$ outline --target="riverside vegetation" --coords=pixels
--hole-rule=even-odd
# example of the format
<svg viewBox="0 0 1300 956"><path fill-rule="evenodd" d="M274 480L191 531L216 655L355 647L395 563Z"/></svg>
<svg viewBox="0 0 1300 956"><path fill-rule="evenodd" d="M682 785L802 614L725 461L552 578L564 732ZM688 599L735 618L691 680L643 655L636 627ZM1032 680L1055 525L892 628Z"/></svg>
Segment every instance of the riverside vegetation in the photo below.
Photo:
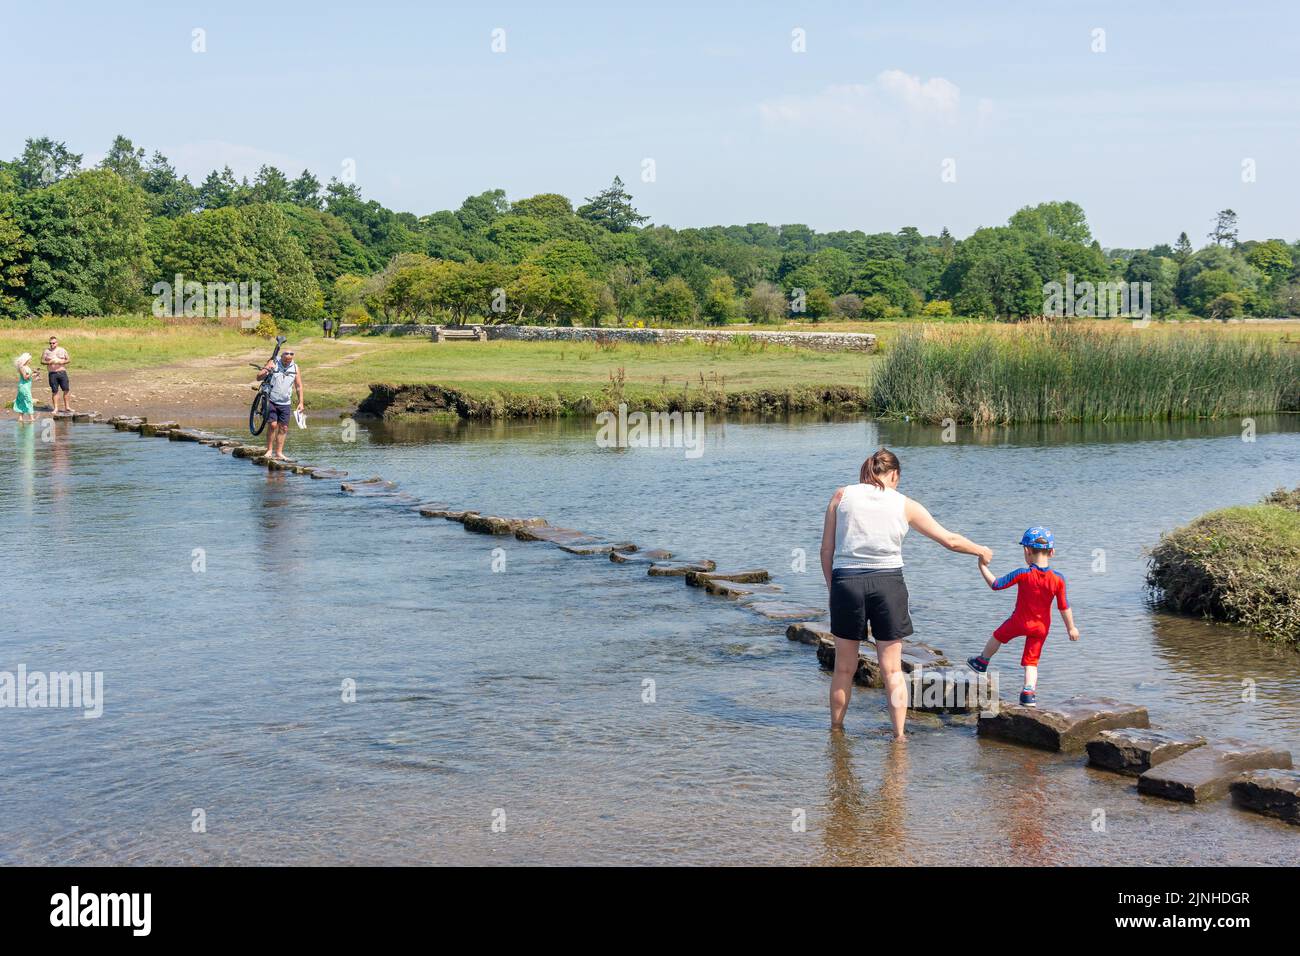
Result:
<svg viewBox="0 0 1300 956"><path fill-rule="evenodd" d="M1292 490L1279 489L1255 505L1227 508L1201 516L1186 526L1165 534L1152 552L1148 581L1159 605L1174 611L1242 625L1266 636L1300 648L1300 486Z"/></svg>

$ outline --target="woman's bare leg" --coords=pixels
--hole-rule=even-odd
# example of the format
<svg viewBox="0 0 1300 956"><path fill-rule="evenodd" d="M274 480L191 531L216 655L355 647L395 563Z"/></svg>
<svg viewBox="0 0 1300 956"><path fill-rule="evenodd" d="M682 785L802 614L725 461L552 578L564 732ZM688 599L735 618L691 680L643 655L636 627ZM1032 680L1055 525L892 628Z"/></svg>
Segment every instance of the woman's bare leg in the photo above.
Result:
<svg viewBox="0 0 1300 956"><path fill-rule="evenodd" d="M905 721L907 706L907 684L901 666L901 639L876 643L878 661L880 666L887 696L889 712L895 740L905 740Z"/></svg>
<svg viewBox="0 0 1300 956"><path fill-rule="evenodd" d="M842 729L852 691L853 680L858 667L860 642L836 637L835 642L836 653L829 698L832 729Z"/></svg>

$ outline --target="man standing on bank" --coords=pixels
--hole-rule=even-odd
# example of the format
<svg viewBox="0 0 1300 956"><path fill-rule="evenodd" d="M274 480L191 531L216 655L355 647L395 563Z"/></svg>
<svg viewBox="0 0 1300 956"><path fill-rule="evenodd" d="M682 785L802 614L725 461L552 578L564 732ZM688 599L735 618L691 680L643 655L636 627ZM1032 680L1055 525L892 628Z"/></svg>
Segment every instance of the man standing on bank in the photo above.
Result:
<svg viewBox="0 0 1300 956"><path fill-rule="evenodd" d="M831 630L835 638L836 663L830 690L831 730L842 730L859 658L859 643L871 632L885 686L894 740L905 741L905 719L908 695L901 665L902 639L913 633L907 588L903 578L902 539L911 528L955 552L979 556L986 563L991 559L992 551L946 529L935 520L923 505L897 492L902 466L895 454L883 448L872 454L861 466L859 483L836 490L827 509L820 555L823 573L830 593Z"/></svg>
<svg viewBox="0 0 1300 956"><path fill-rule="evenodd" d="M48 367L48 381L52 392L51 405L52 413L59 414L60 391L62 394L62 413L70 414L74 411L69 406L69 379L66 369L70 362L69 352L60 346L57 336L51 336L48 343L48 348L42 353L41 364Z"/></svg>
<svg viewBox="0 0 1300 956"><path fill-rule="evenodd" d="M290 401L296 389L297 395L296 412L303 413L305 399L301 375L295 361L295 352L291 349L280 351L278 359L268 362L257 375L259 381L271 376L271 388L269 396L267 419L268 423L267 456L272 459L287 460L284 455L284 445L291 417Z"/></svg>

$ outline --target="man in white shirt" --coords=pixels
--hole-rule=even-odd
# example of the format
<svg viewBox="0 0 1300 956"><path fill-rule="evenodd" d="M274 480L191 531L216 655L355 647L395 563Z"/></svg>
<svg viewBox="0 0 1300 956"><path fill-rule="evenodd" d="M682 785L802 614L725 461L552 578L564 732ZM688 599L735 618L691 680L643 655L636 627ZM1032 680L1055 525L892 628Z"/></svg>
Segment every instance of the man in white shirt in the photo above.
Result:
<svg viewBox="0 0 1300 956"><path fill-rule="evenodd" d="M291 348L280 352L279 359L266 364L257 376L259 381L271 376L271 386L267 414L268 423L267 456L273 459L284 459L284 445L291 416L290 402L295 389L297 393L297 412L301 413L304 409L304 395L302 379L294 359L296 354Z"/></svg>

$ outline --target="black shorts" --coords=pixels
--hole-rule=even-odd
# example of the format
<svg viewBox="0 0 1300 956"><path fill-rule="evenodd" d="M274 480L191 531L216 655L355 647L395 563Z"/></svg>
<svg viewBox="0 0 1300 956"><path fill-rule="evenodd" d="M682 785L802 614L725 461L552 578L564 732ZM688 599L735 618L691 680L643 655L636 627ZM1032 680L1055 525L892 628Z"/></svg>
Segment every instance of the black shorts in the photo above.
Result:
<svg viewBox="0 0 1300 956"><path fill-rule="evenodd" d="M291 418L291 406L288 404L281 404L267 401L267 419L269 423L287 426Z"/></svg>
<svg viewBox="0 0 1300 956"><path fill-rule="evenodd" d="M65 369L58 371L52 371L48 373L49 384L51 391L57 393L60 389L66 393L70 392L68 375Z"/></svg>
<svg viewBox="0 0 1300 956"><path fill-rule="evenodd" d="M867 636L868 624L872 636L878 642L904 638L914 633L910 617L908 592L901 568L866 573L838 571L833 572L830 595L831 630L835 636L845 639L859 641Z"/></svg>

